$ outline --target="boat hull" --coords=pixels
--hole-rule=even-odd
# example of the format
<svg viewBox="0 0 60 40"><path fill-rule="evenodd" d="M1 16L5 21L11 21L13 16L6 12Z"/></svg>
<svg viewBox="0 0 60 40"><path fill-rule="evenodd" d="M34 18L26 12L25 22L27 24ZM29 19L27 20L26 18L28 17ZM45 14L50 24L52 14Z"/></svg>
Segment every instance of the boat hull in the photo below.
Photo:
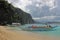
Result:
<svg viewBox="0 0 60 40"><path fill-rule="evenodd" d="M54 28L53 27L51 28L25 28L22 30L27 31L50 31Z"/></svg>

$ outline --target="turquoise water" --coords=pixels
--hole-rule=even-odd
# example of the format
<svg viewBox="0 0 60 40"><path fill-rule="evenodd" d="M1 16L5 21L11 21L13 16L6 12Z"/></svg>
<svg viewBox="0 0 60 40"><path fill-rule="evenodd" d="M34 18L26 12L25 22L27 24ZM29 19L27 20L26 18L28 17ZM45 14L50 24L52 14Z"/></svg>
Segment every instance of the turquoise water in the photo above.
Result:
<svg viewBox="0 0 60 40"><path fill-rule="evenodd" d="M32 33L40 34L40 35L48 35L48 36L59 36L60 37L60 24L48 24L51 25L53 27L55 27L52 31L28 31L28 32L32 32ZM33 25L37 25L37 26L44 26L45 24L25 24L26 25L20 26L21 30L22 28L26 28ZM55 26L56 26L56 27Z"/></svg>
<svg viewBox="0 0 60 40"><path fill-rule="evenodd" d="M28 31L26 32L30 32L42 35L54 36L59 36L60 38L60 24L48 24L52 26L52 27L56 27L51 31ZM33 25L40 26L44 26L46 24L27 24L17 27L11 27L14 29L18 31L23 30L21 29L26 29L28 27Z"/></svg>

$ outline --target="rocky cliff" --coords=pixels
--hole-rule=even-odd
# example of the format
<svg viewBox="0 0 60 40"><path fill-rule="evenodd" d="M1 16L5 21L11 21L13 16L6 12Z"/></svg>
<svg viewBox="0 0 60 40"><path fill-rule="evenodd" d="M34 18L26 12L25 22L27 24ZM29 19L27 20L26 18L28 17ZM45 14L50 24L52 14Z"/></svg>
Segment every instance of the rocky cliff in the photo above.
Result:
<svg viewBox="0 0 60 40"><path fill-rule="evenodd" d="M19 19L22 24L25 23L23 24L27 24L34 23L34 22L31 15L25 12L18 8L17 7L15 13L16 11L19 15Z"/></svg>
<svg viewBox="0 0 60 40"><path fill-rule="evenodd" d="M18 8L16 8L12 5L10 4L6 1L0 1L0 24L11 24L13 22L18 22L22 24L33 23L33 20L30 14L27 13Z"/></svg>

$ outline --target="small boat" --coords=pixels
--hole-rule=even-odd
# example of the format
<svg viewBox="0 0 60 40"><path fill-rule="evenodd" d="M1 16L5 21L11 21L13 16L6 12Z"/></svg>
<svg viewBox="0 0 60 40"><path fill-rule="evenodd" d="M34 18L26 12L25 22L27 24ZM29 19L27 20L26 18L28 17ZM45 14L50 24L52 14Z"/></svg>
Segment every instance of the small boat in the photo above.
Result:
<svg viewBox="0 0 60 40"><path fill-rule="evenodd" d="M43 26L37 26L31 25L33 26L30 26L22 30L29 31L48 31L53 29L55 27L49 26L51 25Z"/></svg>

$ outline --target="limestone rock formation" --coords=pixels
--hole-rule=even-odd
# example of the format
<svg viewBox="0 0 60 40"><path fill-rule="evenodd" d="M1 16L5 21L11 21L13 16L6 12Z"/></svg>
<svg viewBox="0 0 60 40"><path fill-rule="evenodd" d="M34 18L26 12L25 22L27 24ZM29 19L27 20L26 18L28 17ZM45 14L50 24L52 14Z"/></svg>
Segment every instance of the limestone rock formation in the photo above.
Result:
<svg viewBox="0 0 60 40"><path fill-rule="evenodd" d="M0 24L5 24L3 25L8 24L12 24L14 22L18 22L22 24L31 23L33 23L33 20L30 14L27 13L18 8L16 8L12 5L7 2L8 1L2 0L3 1L0 0Z"/></svg>

